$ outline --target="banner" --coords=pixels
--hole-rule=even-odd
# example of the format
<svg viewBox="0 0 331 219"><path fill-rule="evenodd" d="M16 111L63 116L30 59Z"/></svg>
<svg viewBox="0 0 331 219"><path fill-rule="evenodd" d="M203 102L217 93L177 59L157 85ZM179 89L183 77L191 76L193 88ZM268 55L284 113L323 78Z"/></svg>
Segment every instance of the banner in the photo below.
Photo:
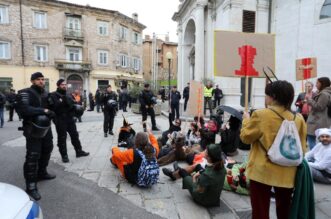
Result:
<svg viewBox="0 0 331 219"><path fill-rule="evenodd" d="M297 81L302 80L306 80L308 79L317 77L317 59L315 58L304 58L296 60L296 79Z"/></svg>

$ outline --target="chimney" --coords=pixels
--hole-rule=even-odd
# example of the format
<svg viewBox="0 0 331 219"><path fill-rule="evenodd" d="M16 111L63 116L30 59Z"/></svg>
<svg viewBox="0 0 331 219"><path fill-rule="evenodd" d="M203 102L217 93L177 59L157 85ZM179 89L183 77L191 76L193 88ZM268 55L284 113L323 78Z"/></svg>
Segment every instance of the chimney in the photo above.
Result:
<svg viewBox="0 0 331 219"><path fill-rule="evenodd" d="M132 15L132 19L137 22L138 22L138 13L133 13Z"/></svg>
<svg viewBox="0 0 331 219"><path fill-rule="evenodd" d="M167 33L165 37L165 42L169 42L169 33Z"/></svg>
<svg viewBox="0 0 331 219"><path fill-rule="evenodd" d="M149 41L150 39L150 35L145 35L145 40Z"/></svg>

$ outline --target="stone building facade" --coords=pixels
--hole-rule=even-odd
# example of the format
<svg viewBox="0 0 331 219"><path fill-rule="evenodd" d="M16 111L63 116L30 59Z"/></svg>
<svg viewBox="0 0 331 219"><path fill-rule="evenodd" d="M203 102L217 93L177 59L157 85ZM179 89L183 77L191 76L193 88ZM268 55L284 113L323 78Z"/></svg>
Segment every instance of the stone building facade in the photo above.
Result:
<svg viewBox="0 0 331 219"><path fill-rule="evenodd" d="M162 86L168 86L169 74L169 61L166 56L169 51L172 55L172 58L170 62L170 75L171 85L176 85L177 80L177 65L178 61L177 56L177 43L169 41L169 36L165 36L165 40L163 40L154 36L152 38L148 35L146 35L143 44L143 77L145 81L150 81L157 84L157 87ZM153 54L153 50L155 51Z"/></svg>
<svg viewBox="0 0 331 219"><path fill-rule="evenodd" d="M94 93L97 88L103 88L109 84L118 87L123 83L130 84L143 81L142 74L142 56L143 50L141 34L145 26L138 22L138 15L134 13L131 18L124 15L117 11L109 10L87 6L83 6L55 0L0 0L0 86L8 86L8 80L16 90L30 85L30 74L36 71L42 71L46 78L49 90L54 90L56 81L61 77L67 79L69 90L79 89Z"/></svg>
<svg viewBox="0 0 331 219"><path fill-rule="evenodd" d="M244 32L267 33L275 34L276 42L276 73L279 79L287 80L294 84L297 93L302 92L302 82L295 79L295 60L307 57L317 57L317 77L330 76L331 62L326 61L331 55L328 45L331 45L331 39L328 35L331 31L331 19L327 16L321 19L321 13L331 12L331 0L317 0L313 1L307 0L296 1L280 0L180 0L178 11L174 13L173 20L178 21L178 83L181 90L188 81L193 79L200 81L205 78L213 80L214 84L219 84L225 95L222 102L240 108L244 105L245 86L241 78L214 77L214 30L226 30ZM249 95L251 108L257 108L264 107L264 94L265 80L253 78L250 83ZM245 18L247 14L251 15ZM311 80L315 82L316 78Z"/></svg>

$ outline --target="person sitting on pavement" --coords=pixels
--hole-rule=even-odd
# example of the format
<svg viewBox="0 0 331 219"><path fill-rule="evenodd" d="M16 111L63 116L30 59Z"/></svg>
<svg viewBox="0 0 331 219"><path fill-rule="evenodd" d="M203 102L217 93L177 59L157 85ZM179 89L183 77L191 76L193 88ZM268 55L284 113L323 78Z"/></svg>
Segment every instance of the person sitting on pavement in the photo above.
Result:
<svg viewBox="0 0 331 219"><path fill-rule="evenodd" d="M226 173L224 166L221 149L219 145L213 144L209 144L206 148L204 155L205 162L200 164L196 164L189 166L186 168L180 168L175 162L174 166L175 172L167 171L170 169L164 168L162 169L163 173L168 176L173 180L182 177L183 179L183 189L188 189L194 201L199 204L207 207L212 206L220 206L220 196L222 191ZM193 176L190 175L193 173Z"/></svg>
<svg viewBox="0 0 331 219"><path fill-rule="evenodd" d="M198 123L199 132L201 137L201 143L200 141L201 150L205 150L207 145L211 144L215 144L216 137L216 133L218 130L218 128L216 122L213 120L209 120L208 122L204 124L204 127L201 126L201 123Z"/></svg>
<svg viewBox="0 0 331 219"><path fill-rule="evenodd" d="M130 126L133 124L128 123L124 117L123 118L123 125L120 129L118 140L118 146L120 147L124 147L129 148L133 147L133 141L136 134L135 130Z"/></svg>
<svg viewBox="0 0 331 219"><path fill-rule="evenodd" d="M305 155L305 157L308 162L314 181L327 184L331 184L331 129L323 128L316 130L315 134L320 142L310 151Z"/></svg>
<svg viewBox="0 0 331 219"><path fill-rule="evenodd" d="M190 125L189 131L187 132L186 137L186 145L190 147L194 146L192 145L200 144L201 140L200 134L198 129L198 125L194 122L193 121Z"/></svg>
<svg viewBox="0 0 331 219"><path fill-rule="evenodd" d="M169 138L167 145L163 147L160 151L158 158L158 163L161 167L162 166L169 164L175 161L185 160L186 159L186 155L184 150L182 149L185 145L185 135L180 132L173 132Z"/></svg>
<svg viewBox="0 0 331 219"><path fill-rule="evenodd" d="M175 119L174 123L173 121L172 123L171 118L169 118L169 129L163 132L162 135L158 140L160 147L166 145L170 135L174 132L178 132L181 131L181 120L179 119Z"/></svg>
<svg viewBox="0 0 331 219"><path fill-rule="evenodd" d="M221 137L221 141L220 144L223 152L228 156L233 156L239 153L237 149L240 141L240 135L241 121L235 117L231 115L229 119L227 124L224 125L220 132Z"/></svg>
<svg viewBox="0 0 331 219"><path fill-rule="evenodd" d="M140 186L139 182L140 178L141 166L147 162L145 161L154 161L157 165L156 158L159 153L159 148L156 137L152 133L149 129L147 129L148 133L144 132L138 132L136 136L134 142L134 147L123 151L118 148L120 147L112 147L112 156L110 160L113 165L118 168L124 178L125 178L131 183ZM153 170L155 174L151 176L154 183L156 179L154 178L156 174L158 175L159 171L159 167L153 166Z"/></svg>

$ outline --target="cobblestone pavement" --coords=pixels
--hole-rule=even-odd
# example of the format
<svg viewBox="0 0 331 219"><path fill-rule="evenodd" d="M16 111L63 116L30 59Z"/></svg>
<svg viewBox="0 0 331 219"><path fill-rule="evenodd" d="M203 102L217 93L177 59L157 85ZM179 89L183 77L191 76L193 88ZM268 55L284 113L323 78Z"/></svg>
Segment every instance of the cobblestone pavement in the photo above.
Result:
<svg viewBox="0 0 331 219"><path fill-rule="evenodd" d="M223 191L221 197L221 206L216 208L206 208L196 205L192 200L187 190L182 190L181 180L171 181L165 176L161 172L158 184L149 189L141 189L136 186L132 186L123 179L118 170L113 167L109 161L111 154L111 148L117 145L117 139L118 131L122 124L121 110L116 117L114 128L115 135L105 138L103 135L102 125L103 117L102 113L90 112L85 112L82 123L77 123L77 126L82 144L84 150L90 152L90 156L76 159L73 147L70 142L70 138L68 135L68 153L70 162L66 164L62 163L58 148L55 146L52 155L51 160L65 167L65 171L76 173L81 177L95 182L100 187L104 187L125 198L136 205L165 218L177 219L178 218L224 218L228 219L235 218L250 218L251 212L249 197L235 194L227 191ZM316 214L316 219L331 218L331 208L330 210L331 192L330 187L325 185L315 184ZM124 114L127 120L133 124L133 128L137 131L142 131L141 116L128 112ZM25 144L25 139L22 137L4 143L5 146L16 147L23 147ZM162 116L156 116L157 125L163 130L166 130L169 126L167 117ZM242 160L247 157L247 153L241 151L235 158L237 160ZM270 210L271 214L271 218L276 218L275 213L275 203L272 201ZM56 131L53 126L54 145L56 145L57 139ZM162 132L155 132L155 136L159 136ZM181 127L185 127L184 123Z"/></svg>

